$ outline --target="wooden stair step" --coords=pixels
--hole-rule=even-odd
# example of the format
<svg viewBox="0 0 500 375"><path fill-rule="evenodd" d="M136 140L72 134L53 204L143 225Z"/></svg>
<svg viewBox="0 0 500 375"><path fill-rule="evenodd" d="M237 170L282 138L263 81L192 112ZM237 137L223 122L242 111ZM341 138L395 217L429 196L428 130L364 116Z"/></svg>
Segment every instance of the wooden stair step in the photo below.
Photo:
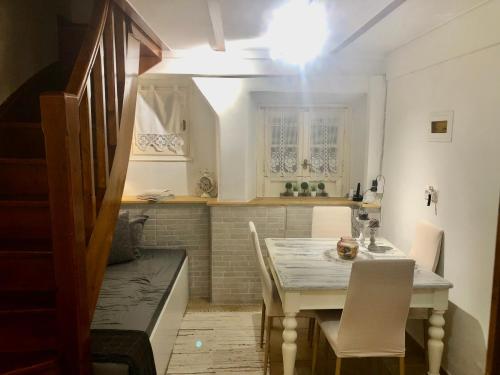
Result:
<svg viewBox="0 0 500 375"><path fill-rule="evenodd" d="M29 291L23 290L21 291L0 291L0 311L23 309L23 310L36 309L41 309L53 308L56 304L56 290L44 291Z"/></svg>
<svg viewBox="0 0 500 375"><path fill-rule="evenodd" d="M56 341L57 335L56 312L54 308L48 308L44 309L24 309L6 310L0 311L0 352L30 352L56 349L57 345Z"/></svg>
<svg viewBox="0 0 500 375"><path fill-rule="evenodd" d="M40 122L0 122L0 157L5 158L45 158L45 146L43 133Z"/></svg>
<svg viewBox="0 0 500 375"><path fill-rule="evenodd" d="M52 251L52 244L51 239L31 239L27 238L20 240L17 238L3 238L0 242L0 252L5 251L15 252L14 251L48 252Z"/></svg>
<svg viewBox="0 0 500 375"><path fill-rule="evenodd" d="M0 254L0 292L5 291L40 291L55 290L55 285L52 252L8 251L2 251Z"/></svg>
<svg viewBox="0 0 500 375"><path fill-rule="evenodd" d="M45 375L52 375L59 374L58 358L56 352L35 352L31 353L14 353L0 354L0 373L4 375L26 375L30 374Z"/></svg>
<svg viewBox="0 0 500 375"><path fill-rule="evenodd" d="M0 202L0 237L25 239L23 238L38 239L49 239L51 236L49 201L26 201L4 200Z"/></svg>
<svg viewBox="0 0 500 375"><path fill-rule="evenodd" d="M48 184L46 163L45 159L2 158L0 158L0 195L9 196L15 196L19 195L24 196L31 195L44 196L48 196Z"/></svg>

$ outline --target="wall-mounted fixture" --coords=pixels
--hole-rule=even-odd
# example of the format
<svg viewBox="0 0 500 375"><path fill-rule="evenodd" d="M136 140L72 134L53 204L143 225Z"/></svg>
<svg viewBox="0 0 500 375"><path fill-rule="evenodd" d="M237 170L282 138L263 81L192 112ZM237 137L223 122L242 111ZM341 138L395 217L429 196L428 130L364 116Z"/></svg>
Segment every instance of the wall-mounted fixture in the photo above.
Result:
<svg viewBox="0 0 500 375"><path fill-rule="evenodd" d="M452 142L453 124L453 111L442 111L440 112L434 112L430 114L429 120L426 126L426 138L428 141L439 142Z"/></svg>
<svg viewBox="0 0 500 375"><path fill-rule="evenodd" d="M432 186L430 185L425 188L424 198L425 197L426 204L428 207L431 206L431 203L434 203L435 213L437 216L437 213L438 191Z"/></svg>

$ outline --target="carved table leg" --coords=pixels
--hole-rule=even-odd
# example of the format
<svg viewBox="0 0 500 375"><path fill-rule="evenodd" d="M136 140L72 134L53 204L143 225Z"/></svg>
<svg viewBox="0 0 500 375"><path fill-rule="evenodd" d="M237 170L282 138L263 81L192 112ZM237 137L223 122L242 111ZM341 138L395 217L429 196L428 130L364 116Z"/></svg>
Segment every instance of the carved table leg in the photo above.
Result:
<svg viewBox="0 0 500 375"><path fill-rule="evenodd" d="M297 337L297 333L296 328L297 327L296 314L294 313L287 313L283 321L284 330L283 333L283 340L282 349L283 359L284 375L293 375L294 373L295 361L297 349L296 341Z"/></svg>
<svg viewBox="0 0 500 375"><path fill-rule="evenodd" d="M445 321L443 315L446 312L442 310L433 310L432 314L429 319L430 326L428 332L429 336L428 345L429 369L428 375L440 375L440 370L442 357L444 346L443 340L444 336L444 329Z"/></svg>

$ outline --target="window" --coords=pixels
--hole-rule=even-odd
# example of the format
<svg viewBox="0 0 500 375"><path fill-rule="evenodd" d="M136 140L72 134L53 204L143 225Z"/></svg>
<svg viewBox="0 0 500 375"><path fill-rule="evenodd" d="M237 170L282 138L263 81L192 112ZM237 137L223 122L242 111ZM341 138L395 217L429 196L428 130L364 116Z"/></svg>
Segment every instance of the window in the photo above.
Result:
<svg viewBox="0 0 500 375"><path fill-rule="evenodd" d="M346 184L345 177L344 162L346 119L346 108L296 108L290 107L284 108L268 107L262 109L264 149L263 168L259 168L261 185L260 196L277 196L284 191L284 183L288 181L297 182L306 181L312 183L324 182L329 196L339 196L344 194L343 188Z"/></svg>
<svg viewBox="0 0 500 375"><path fill-rule="evenodd" d="M138 91L135 123L134 130L134 139L132 147L132 160L183 160L187 158L189 153L188 112L188 88L175 86L169 87L158 87L150 85L140 87Z"/></svg>

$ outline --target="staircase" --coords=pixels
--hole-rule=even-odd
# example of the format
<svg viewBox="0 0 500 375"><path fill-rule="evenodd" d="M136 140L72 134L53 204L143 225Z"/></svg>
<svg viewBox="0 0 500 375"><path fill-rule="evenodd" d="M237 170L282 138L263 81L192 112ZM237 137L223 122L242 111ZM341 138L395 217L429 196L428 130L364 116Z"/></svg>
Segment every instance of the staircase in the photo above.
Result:
<svg viewBox="0 0 500 375"><path fill-rule="evenodd" d="M51 227L46 159L44 138L42 129L38 97L42 91L63 89L64 78L59 64L53 64L37 74L13 94L3 105L0 120L0 338L0 373L8 373L16 368L16 374L49 373L57 367L56 291L51 240Z"/></svg>
<svg viewBox="0 0 500 375"><path fill-rule="evenodd" d="M97 0L92 21L88 26L60 22L60 61L45 68L29 80L0 106L0 374L90 374L89 334L90 324L104 273L125 179L133 127L138 74L160 61L163 45L126 0Z"/></svg>

